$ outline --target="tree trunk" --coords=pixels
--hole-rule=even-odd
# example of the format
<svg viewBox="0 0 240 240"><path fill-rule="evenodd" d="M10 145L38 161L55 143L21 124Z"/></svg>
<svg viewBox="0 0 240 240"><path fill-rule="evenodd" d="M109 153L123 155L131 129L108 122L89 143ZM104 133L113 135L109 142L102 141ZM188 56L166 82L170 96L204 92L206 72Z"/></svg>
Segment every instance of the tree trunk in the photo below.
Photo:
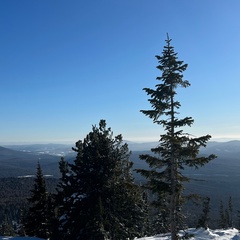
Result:
<svg viewBox="0 0 240 240"><path fill-rule="evenodd" d="M170 220L171 238L172 240L176 240L178 239L177 234L176 212L176 202L177 198L176 185L176 173L177 171L176 166L176 162L174 154L174 145L173 141L174 137L174 113L174 98L172 94L171 96L171 140L171 158L170 162L171 176L171 189L170 208ZM173 92L173 85L171 85L171 92Z"/></svg>

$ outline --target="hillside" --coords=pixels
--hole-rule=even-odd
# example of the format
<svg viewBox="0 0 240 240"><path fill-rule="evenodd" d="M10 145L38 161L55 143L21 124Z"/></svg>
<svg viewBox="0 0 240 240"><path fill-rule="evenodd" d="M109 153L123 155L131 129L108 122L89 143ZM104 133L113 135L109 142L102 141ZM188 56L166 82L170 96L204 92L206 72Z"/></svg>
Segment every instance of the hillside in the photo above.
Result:
<svg viewBox="0 0 240 240"><path fill-rule="evenodd" d="M60 157L47 154L43 153L42 154L22 151L18 151L11 149L3 147L0 147L0 178L5 177L15 177L29 175L34 175L36 171L37 162L39 161L45 174L48 175L52 175L55 177L59 177L58 164Z"/></svg>
<svg viewBox="0 0 240 240"><path fill-rule="evenodd" d="M7 178L0 178L0 223L6 219L6 215L9 219L11 219L15 221L19 221L22 214L22 209L24 209L27 205L27 199L31 194L30 190L33 189L34 180L35 179L31 177L17 178L9 177ZM46 185L48 192L54 193L57 185L58 179L54 178L47 177L45 178L46 182Z"/></svg>
<svg viewBox="0 0 240 240"><path fill-rule="evenodd" d="M191 182L185 184L186 190L186 194L193 193L199 193L204 197L208 196L211 200L211 210L213 218L217 219L220 200L223 200L226 206L229 198L231 195L233 201L234 211L240 210L240 195L239 191L240 173L240 141L232 141L228 142L209 142L207 148L201 149L201 154L215 154L219 157L205 166L197 170L188 168L185 169L185 175L191 178ZM71 146L69 145L39 144L41 145L20 145L16 146L0 147L0 162L1 166L0 171L0 178L7 177L15 177L27 175L35 175L37 162L40 161L44 175L51 175L55 178L59 177L58 163L60 159L60 155L65 155L65 159L72 162L74 158L74 154L71 150ZM144 161L139 160L139 155L145 153L150 153L149 149L152 147L157 146L157 142L142 144L129 142L129 147L132 151L130 159L134 162L133 169L144 168L148 167ZM134 171L135 181L143 183L146 180ZM196 214L201 211L201 207L191 206ZM218 224L216 222L212 222L213 227Z"/></svg>

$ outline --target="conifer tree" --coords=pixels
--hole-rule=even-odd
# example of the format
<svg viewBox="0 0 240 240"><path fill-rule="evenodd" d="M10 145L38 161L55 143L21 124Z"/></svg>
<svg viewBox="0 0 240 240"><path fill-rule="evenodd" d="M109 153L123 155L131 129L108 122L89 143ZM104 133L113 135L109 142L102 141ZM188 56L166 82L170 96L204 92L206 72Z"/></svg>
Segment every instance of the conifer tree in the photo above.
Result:
<svg viewBox="0 0 240 240"><path fill-rule="evenodd" d="M208 228L208 224L210 217L209 219L210 205L210 198L208 197L206 197L203 202L203 210L201 215L198 221L198 226L196 227L201 227L206 229Z"/></svg>
<svg viewBox="0 0 240 240"><path fill-rule="evenodd" d="M28 203L29 201L30 206L23 220L23 224L24 228L26 234L30 236L35 236L41 238L48 238L50 234L50 231L49 220L51 217L50 215L51 211L49 211L49 199L45 181L43 176L41 167L39 162L38 161L36 178L34 180L34 185L32 190L31 191L32 194L30 198L28 198Z"/></svg>
<svg viewBox="0 0 240 240"><path fill-rule="evenodd" d="M232 199L230 196L228 202L228 206L229 207L225 208L222 200L220 201L219 212L219 218L218 222L219 228L221 228L225 229L230 227L231 229L233 226L233 210Z"/></svg>
<svg viewBox="0 0 240 240"><path fill-rule="evenodd" d="M219 224L219 228L223 228L222 229L226 228L226 210L225 212L223 202L221 199L219 209L219 222L218 220Z"/></svg>
<svg viewBox="0 0 240 240"><path fill-rule="evenodd" d="M140 188L134 184L131 172L132 163L129 160L129 152L127 144L123 143L121 135L114 137L110 128L107 128L105 120L100 120L99 127L93 126L91 131L83 141L78 141L73 149L78 154L73 164L69 164L67 172L62 179L61 187L64 192L62 204L59 208L61 215L59 218L60 224L59 228L62 235L62 239L90 239L132 239L135 237L144 235L145 229L144 223L146 218L145 203L141 195Z"/></svg>
<svg viewBox="0 0 240 240"><path fill-rule="evenodd" d="M67 161L62 157L59 163L59 168L61 175L61 179L60 177L59 182L56 189L57 192L58 193L54 195L55 202L56 208L57 206L57 211L61 211L61 205L63 204L64 196L67 196L70 187L68 186L69 180L68 178L70 175L69 165ZM59 208L60 205L60 210Z"/></svg>
<svg viewBox="0 0 240 240"><path fill-rule="evenodd" d="M53 231L51 236L51 240L64 240L65 235L63 232L62 226L64 222L62 218L60 219L58 218L64 216L65 212L65 209L70 209L71 207L71 202L67 200L67 197L71 195L72 189L71 185L70 184L71 176L70 178L69 162L65 161L64 157L61 157L61 159L59 163L59 168L61 175L56 189L57 193L55 194L54 195L54 205L56 217L53 222L52 227Z"/></svg>
<svg viewBox="0 0 240 240"><path fill-rule="evenodd" d="M229 221L228 226L231 228L233 228L233 209L232 198L230 195L228 203Z"/></svg>
<svg viewBox="0 0 240 240"><path fill-rule="evenodd" d="M237 228L240 232L240 210L237 210Z"/></svg>
<svg viewBox="0 0 240 240"><path fill-rule="evenodd" d="M141 112L153 120L154 123L161 125L164 129L165 133L160 135L159 146L152 149L153 155L146 154L140 155L140 159L145 160L150 166L151 170L137 170L148 179L148 188L159 196L155 204L159 209L168 209L169 213L168 218L168 222L171 232L172 240L178 239L177 232L182 226L183 216L181 212L181 208L183 201L183 182L189 180L181 171L187 166L198 168L209 162L216 157L212 155L205 157L198 157L200 147L205 147L208 141L211 137L210 135L194 138L189 134L183 132L183 128L192 125L194 121L191 117L178 118L180 103L176 98L178 88L181 87L185 88L191 86L187 80L183 80L183 73L188 66L182 61L178 60L177 55L170 43L171 39L167 35L166 45L163 50L162 56L156 56L159 64L157 67L162 73L161 77L157 77L157 82L155 89L143 88L150 97L148 100L152 106L152 110L141 110Z"/></svg>
<svg viewBox="0 0 240 240"><path fill-rule="evenodd" d="M225 212L225 216L224 214L225 218L225 228L229 228L229 224L230 218L228 209L226 207Z"/></svg>

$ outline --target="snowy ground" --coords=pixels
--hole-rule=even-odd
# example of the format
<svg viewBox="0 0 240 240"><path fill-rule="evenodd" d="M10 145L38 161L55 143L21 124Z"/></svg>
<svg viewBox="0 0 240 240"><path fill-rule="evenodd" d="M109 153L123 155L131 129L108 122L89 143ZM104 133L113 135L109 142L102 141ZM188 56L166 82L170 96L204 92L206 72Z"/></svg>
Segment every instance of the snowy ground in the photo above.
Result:
<svg viewBox="0 0 240 240"><path fill-rule="evenodd" d="M194 240L206 240L210 239L221 240L240 240L240 234L238 230L236 229L220 230L222 229L215 230L207 229L209 230L201 229L190 229L186 231L190 234L194 234L194 237L189 239ZM140 238L136 239L137 240L170 240L170 235L168 234L161 234L156 236ZM0 240L43 240L43 239L31 237L1 237L0 235Z"/></svg>
<svg viewBox="0 0 240 240"><path fill-rule="evenodd" d="M204 240L210 239L221 240L240 240L240 234L238 230L236 229L221 230L221 229L216 230L212 230L208 229L207 230L203 229L190 229L186 231L190 234L194 234L194 237L189 239ZM162 234L151 237L139 238L137 239L139 240L169 240L171 239L169 234Z"/></svg>

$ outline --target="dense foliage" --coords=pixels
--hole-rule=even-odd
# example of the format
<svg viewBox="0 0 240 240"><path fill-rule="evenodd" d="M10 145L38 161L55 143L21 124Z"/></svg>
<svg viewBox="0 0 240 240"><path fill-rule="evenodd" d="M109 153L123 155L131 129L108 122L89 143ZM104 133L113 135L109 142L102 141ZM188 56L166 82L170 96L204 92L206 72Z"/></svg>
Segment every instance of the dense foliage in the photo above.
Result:
<svg viewBox="0 0 240 240"><path fill-rule="evenodd" d="M45 180L43 176L42 171L40 164L41 163L38 163L37 170L37 172L33 189L31 191L32 194L30 198L28 198L28 203L29 201L30 206L28 210L25 214L23 218L23 227L26 234L30 236L35 236L41 238L48 238L50 235L51 231L50 226L50 222L49 222L52 218L50 203L51 203L50 197L47 191Z"/></svg>
<svg viewBox="0 0 240 240"><path fill-rule="evenodd" d="M61 180L56 198L59 204L58 210L60 215L59 220L59 228L62 239L123 239L128 238L132 239L137 236L141 236L146 232L146 227L145 223L147 218L146 205L139 187L134 183L131 171L132 164L129 160L129 152L127 144L123 144L121 135L114 137L111 129L106 127L106 121L100 120L99 127L93 126L91 131L83 141L78 141L74 150L78 154L73 164L68 164L61 160L60 167L62 174Z"/></svg>

